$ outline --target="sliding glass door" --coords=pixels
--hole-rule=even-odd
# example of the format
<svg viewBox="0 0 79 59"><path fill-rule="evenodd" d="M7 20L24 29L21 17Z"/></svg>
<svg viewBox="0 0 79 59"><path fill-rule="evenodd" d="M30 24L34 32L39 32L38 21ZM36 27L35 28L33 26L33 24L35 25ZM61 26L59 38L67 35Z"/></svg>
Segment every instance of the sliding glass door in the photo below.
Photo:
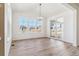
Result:
<svg viewBox="0 0 79 59"><path fill-rule="evenodd" d="M57 18L59 19L51 20L50 23L50 36L54 38L62 38L63 34L63 27L64 29L63 24L64 26L63 22L64 24L63 18Z"/></svg>

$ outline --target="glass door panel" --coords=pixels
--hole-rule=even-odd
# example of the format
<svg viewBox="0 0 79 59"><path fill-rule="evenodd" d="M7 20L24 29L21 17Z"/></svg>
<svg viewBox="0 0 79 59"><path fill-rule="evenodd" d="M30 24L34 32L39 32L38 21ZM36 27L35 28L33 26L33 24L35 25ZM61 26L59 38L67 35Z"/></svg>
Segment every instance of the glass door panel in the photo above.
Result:
<svg viewBox="0 0 79 59"><path fill-rule="evenodd" d="M58 18L60 19L52 20L50 22L50 36L54 38L62 38L63 36L63 21L64 23L63 18Z"/></svg>

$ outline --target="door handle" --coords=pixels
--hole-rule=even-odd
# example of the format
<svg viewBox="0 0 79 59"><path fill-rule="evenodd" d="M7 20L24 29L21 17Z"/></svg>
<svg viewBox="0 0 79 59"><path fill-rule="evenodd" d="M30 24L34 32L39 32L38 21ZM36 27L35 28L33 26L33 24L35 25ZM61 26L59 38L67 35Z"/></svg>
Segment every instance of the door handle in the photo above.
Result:
<svg viewBox="0 0 79 59"><path fill-rule="evenodd" d="M1 41L1 36L0 39Z"/></svg>

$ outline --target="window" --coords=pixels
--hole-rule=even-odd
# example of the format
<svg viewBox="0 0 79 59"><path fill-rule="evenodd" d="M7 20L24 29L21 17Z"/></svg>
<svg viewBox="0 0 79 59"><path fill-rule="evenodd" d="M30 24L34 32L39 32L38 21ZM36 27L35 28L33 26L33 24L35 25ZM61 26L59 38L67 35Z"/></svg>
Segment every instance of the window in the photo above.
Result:
<svg viewBox="0 0 79 59"><path fill-rule="evenodd" d="M30 19L23 16L22 15L19 19L19 28L20 28L22 32L41 32L42 21L37 19Z"/></svg>

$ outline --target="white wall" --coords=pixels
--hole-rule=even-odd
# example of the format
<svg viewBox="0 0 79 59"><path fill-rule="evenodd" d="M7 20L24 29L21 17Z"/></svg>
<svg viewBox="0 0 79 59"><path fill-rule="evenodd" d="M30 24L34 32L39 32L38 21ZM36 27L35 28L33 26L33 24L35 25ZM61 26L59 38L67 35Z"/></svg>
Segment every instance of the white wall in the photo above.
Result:
<svg viewBox="0 0 79 59"><path fill-rule="evenodd" d="M19 26L19 21L18 23L19 19L20 16L25 16L27 18L32 18L36 19L38 17L34 14L30 14L25 12L13 12L13 18L12 16L13 22L12 20L13 24L13 40L15 40L26 39L33 38L46 37L46 19L42 19L43 23L42 24L42 29L41 30L43 31L39 32L24 32L24 33L20 30L18 24Z"/></svg>
<svg viewBox="0 0 79 59"><path fill-rule="evenodd" d="M74 11L70 11L72 10L68 11L64 13L51 17L48 19L48 23L49 24L51 23L49 22L50 20L57 19L61 17L64 19L64 34L62 35L64 35L62 39L61 40L66 42L73 43L74 45L75 41L74 43L75 39L74 38L75 36L73 35L77 32L74 31L75 25L74 27L75 23L74 25L75 17ZM49 32L50 29L48 24L48 28L47 26L48 31L47 33L49 33L48 36L49 37L50 37L50 30Z"/></svg>
<svg viewBox="0 0 79 59"><path fill-rule="evenodd" d="M12 27L11 29L12 25L12 16L11 18L12 14L11 8L10 4L5 4L5 27L4 25L5 29L5 54L7 57L9 53L12 40Z"/></svg>
<svg viewBox="0 0 79 59"><path fill-rule="evenodd" d="M75 38L74 43L75 41L74 46L79 46L79 6L77 4L73 3L70 3L65 6L69 6L70 9L71 7L72 11L74 9L75 10L74 13L74 23L73 21L74 25L73 24L74 27L74 40Z"/></svg>

